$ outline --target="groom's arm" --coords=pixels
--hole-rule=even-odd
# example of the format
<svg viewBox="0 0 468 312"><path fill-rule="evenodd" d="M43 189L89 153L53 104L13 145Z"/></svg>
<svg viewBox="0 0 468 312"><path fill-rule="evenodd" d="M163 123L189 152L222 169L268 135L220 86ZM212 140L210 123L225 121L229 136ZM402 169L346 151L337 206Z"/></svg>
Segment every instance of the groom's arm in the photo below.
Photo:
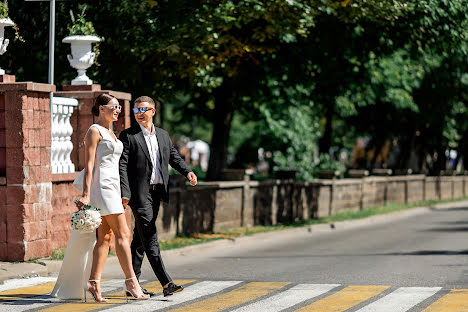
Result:
<svg viewBox="0 0 468 312"><path fill-rule="evenodd" d="M131 192L129 186L128 171L129 145L130 145L128 135L125 130L120 134L119 139L123 144L123 151L120 158L119 165L120 180L121 188L121 197L130 200L131 196Z"/></svg>
<svg viewBox="0 0 468 312"><path fill-rule="evenodd" d="M171 167L175 169L184 176L187 177L190 172L192 172L192 171L187 165L183 159L182 159L177 151L173 145L171 140L168 134L167 135L167 140L169 144L170 150L169 165L170 163Z"/></svg>

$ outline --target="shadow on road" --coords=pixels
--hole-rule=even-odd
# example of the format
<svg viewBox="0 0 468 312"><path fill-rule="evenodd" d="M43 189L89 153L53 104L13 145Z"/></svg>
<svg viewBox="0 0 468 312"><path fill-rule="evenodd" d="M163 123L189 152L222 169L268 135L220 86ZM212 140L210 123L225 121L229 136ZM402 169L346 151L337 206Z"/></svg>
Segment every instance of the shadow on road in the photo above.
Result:
<svg viewBox="0 0 468 312"><path fill-rule="evenodd" d="M434 228L422 230L420 231L424 232L461 232L468 231L468 227L449 227L445 228Z"/></svg>
<svg viewBox="0 0 468 312"><path fill-rule="evenodd" d="M464 224L468 225L468 220L466 221L453 221L439 222L439 224L444 224L448 225L453 224L458 224L456 225Z"/></svg>
<svg viewBox="0 0 468 312"><path fill-rule="evenodd" d="M468 255L468 250L455 251L447 250L423 250L421 251L392 253L375 254L378 255L394 255L398 256L403 255L403 256L410 255L408 256L415 255L420 255L424 256L429 255Z"/></svg>
<svg viewBox="0 0 468 312"><path fill-rule="evenodd" d="M290 255L274 255L244 256L232 257L228 256L224 257L220 256L214 258L219 259L229 259L233 260L248 259L270 259L293 258L316 258L339 257L351 257L374 256L434 256L439 255L443 256L450 255L468 255L468 250L462 250L458 251L452 250L420 250L422 251L402 252L381 253L365 254L367 253L359 254L330 254L312 255L314 254L306 255L302 254L300 255L296 254Z"/></svg>
<svg viewBox="0 0 468 312"><path fill-rule="evenodd" d="M442 209L434 207L429 208L433 211L443 212L448 210L449 211L467 211L468 209L468 207L458 207L446 208Z"/></svg>

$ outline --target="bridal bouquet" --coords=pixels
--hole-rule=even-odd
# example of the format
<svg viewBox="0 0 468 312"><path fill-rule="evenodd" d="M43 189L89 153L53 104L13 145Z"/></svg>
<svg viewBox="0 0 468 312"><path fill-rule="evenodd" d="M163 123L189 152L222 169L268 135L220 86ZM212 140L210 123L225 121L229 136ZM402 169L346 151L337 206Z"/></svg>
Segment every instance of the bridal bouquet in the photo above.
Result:
<svg viewBox="0 0 468 312"><path fill-rule="evenodd" d="M82 232L92 232L98 228L101 224L101 220L100 209L89 205L85 205L84 208L73 213L71 220L72 229Z"/></svg>

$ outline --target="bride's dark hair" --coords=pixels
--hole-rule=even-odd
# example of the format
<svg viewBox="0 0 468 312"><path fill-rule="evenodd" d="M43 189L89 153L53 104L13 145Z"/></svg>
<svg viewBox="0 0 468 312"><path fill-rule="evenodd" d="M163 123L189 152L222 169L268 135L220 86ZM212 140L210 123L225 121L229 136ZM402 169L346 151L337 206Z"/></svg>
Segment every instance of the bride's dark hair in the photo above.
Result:
<svg viewBox="0 0 468 312"><path fill-rule="evenodd" d="M108 94L100 94L95 100L94 105L91 110L93 115L95 116L99 116L99 106L103 105L107 105L112 99L117 99L113 96Z"/></svg>

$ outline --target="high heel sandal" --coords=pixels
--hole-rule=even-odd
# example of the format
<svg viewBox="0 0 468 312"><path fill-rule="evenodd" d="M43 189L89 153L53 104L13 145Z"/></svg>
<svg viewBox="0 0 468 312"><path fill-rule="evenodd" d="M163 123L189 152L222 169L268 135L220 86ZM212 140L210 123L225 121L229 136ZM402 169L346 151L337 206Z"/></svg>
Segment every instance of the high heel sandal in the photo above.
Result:
<svg viewBox="0 0 468 312"><path fill-rule="evenodd" d="M126 301L127 304L128 302L128 292L134 299L139 300L146 300L150 298L149 295L147 298L143 293L140 295L139 296L135 295L133 291L127 288L127 286L125 282L126 281L134 279L137 279L136 276L133 276L133 277L125 279L124 284L124 290Z"/></svg>
<svg viewBox="0 0 468 312"><path fill-rule="evenodd" d="M87 298L86 293L89 292L92 296L95 302L98 303L104 303L108 302L108 299L101 297L102 298L97 298L96 294L92 292L88 286L88 283L86 283L86 285L84 289L84 300L85 304L87 302ZM100 280L88 280L88 282L100 282Z"/></svg>

